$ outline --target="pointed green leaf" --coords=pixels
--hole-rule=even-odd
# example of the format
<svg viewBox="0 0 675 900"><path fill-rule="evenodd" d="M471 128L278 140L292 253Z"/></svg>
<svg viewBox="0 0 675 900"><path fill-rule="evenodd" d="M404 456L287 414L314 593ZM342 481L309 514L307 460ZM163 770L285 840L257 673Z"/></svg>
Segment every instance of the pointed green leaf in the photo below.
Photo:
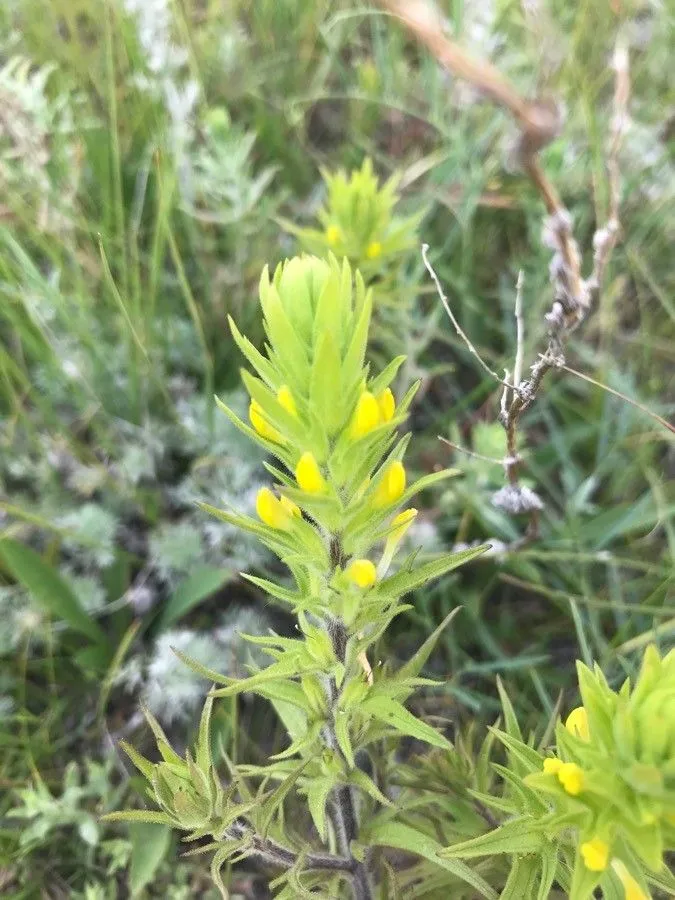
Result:
<svg viewBox="0 0 675 900"><path fill-rule="evenodd" d="M232 317L228 315L228 320L233 337L238 347L257 373L268 385L271 389L275 390L278 386L278 377L273 367L270 363L254 346L247 338L240 333Z"/></svg>
<svg viewBox="0 0 675 900"><path fill-rule="evenodd" d="M556 875L558 868L558 846L551 845L542 849L540 857L541 861L541 874L537 900L548 900Z"/></svg>
<svg viewBox="0 0 675 900"><path fill-rule="evenodd" d="M518 855L513 857L510 873L501 895L501 900L524 900L532 897L537 874L540 864L539 857L529 856L522 857Z"/></svg>
<svg viewBox="0 0 675 900"><path fill-rule="evenodd" d="M331 791L335 785L334 779L326 777L312 779L305 788L307 796L308 807L316 829L322 841L326 841L326 804Z"/></svg>
<svg viewBox="0 0 675 900"><path fill-rule="evenodd" d="M443 749L452 750L452 744L439 732L413 715L401 704L389 697L380 695L367 700L361 705L361 710L364 715L371 716L402 733Z"/></svg>
<svg viewBox="0 0 675 900"><path fill-rule="evenodd" d="M341 373L341 361L335 335L329 332L324 332L319 340L312 366L310 385L310 403L319 420L324 424L329 434L334 434L343 422L345 412L343 408L344 397Z"/></svg>
<svg viewBox="0 0 675 900"><path fill-rule="evenodd" d="M439 855L443 848L436 840L406 825L388 821L382 821L366 829L365 838L370 845L393 847L408 852L415 853L451 873L462 881L470 885L483 896L492 900L497 900L497 894L487 882L476 872L459 860L445 858Z"/></svg>
<svg viewBox="0 0 675 900"><path fill-rule="evenodd" d="M171 829L164 824L135 822L129 829L129 836L132 846L129 873L129 886L132 898L137 897L152 880L168 852L171 842Z"/></svg>
<svg viewBox="0 0 675 900"><path fill-rule="evenodd" d="M56 569L45 561L41 556L29 547L8 538L3 538L0 542L0 557L6 568L17 581L26 588L35 602L50 615L65 622L71 627L98 643L106 645L107 641L103 632L81 605L78 599Z"/></svg>
<svg viewBox="0 0 675 900"><path fill-rule="evenodd" d="M196 752L196 763L205 774L209 772L212 766L210 724L214 701L213 696L207 696L200 719Z"/></svg>
<svg viewBox="0 0 675 900"><path fill-rule="evenodd" d="M451 553L417 567L411 571L404 569L392 576L383 580L376 589L380 595L387 596L399 597L449 572L482 554L488 549L488 544L456 553Z"/></svg>
<svg viewBox="0 0 675 900"><path fill-rule="evenodd" d="M349 780L350 784L354 784L380 804L387 807L393 807L392 803L379 789L369 776L365 772L355 767L349 774Z"/></svg>
<svg viewBox="0 0 675 900"><path fill-rule="evenodd" d="M177 588L163 605L157 620L157 627L160 632L165 630L222 587L233 575L226 570L207 566L201 566L191 573Z"/></svg>
<svg viewBox="0 0 675 900"><path fill-rule="evenodd" d="M121 740L119 745L131 760L136 767L148 781L151 781L155 765L144 757L131 745L127 741Z"/></svg>
<svg viewBox="0 0 675 900"><path fill-rule="evenodd" d="M506 853L511 854L520 854L538 851L542 846L544 840L535 820L529 817L512 820L483 835L453 845L443 850L442 855L448 858L472 858Z"/></svg>
<svg viewBox="0 0 675 900"><path fill-rule="evenodd" d="M456 615L460 611L461 607L455 607L446 617L415 653L413 657L399 669L396 677L401 680L411 678L419 675L434 649L438 640L445 629Z"/></svg>

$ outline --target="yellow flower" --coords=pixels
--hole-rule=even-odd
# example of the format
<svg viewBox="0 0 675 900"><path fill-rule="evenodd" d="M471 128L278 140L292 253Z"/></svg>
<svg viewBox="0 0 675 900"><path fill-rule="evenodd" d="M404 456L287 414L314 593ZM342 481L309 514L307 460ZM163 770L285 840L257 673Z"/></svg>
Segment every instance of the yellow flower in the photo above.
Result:
<svg viewBox="0 0 675 900"><path fill-rule="evenodd" d="M609 856L610 848L608 843L597 836L592 839L581 844L580 847L580 852L587 869L594 872L601 872L606 869L609 861Z"/></svg>
<svg viewBox="0 0 675 900"><path fill-rule="evenodd" d="M297 410L295 402L291 392L287 385L282 385L277 392L277 399L279 403L289 415L297 416Z"/></svg>
<svg viewBox="0 0 675 900"><path fill-rule="evenodd" d="M308 493L321 493L325 488L325 481L322 475L314 455L310 452L305 452L300 458L295 470L295 477L300 488Z"/></svg>
<svg viewBox="0 0 675 900"><path fill-rule="evenodd" d="M376 508L381 508L394 503L401 497L405 490L406 484L406 473L403 464L399 461L393 461L386 468L374 495L373 501Z"/></svg>
<svg viewBox="0 0 675 900"><path fill-rule="evenodd" d="M575 763L563 763L557 771L558 778L566 792L573 796L578 795L583 790L584 784L584 774L582 769Z"/></svg>
<svg viewBox="0 0 675 900"><path fill-rule="evenodd" d="M390 527L393 529L387 537L387 541L394 541L399 542L416 517L418 512L416 508L410 508L399 513L393 518Z"/></svg>
<svg viewBox="0 0 675 900"><path fill-rule="evenodd" d="M288 508L286 504L292 501L287 501L284 503L285 498L278 499L269 488L265 487L258 491L256 499L256 511L262 522L272 528L283 530L287 530L290 526L293 513Z"/></svg>
<svg viewBox="0 0 675 900"><path fill-rule="evenodd" d="M375 566L370 560L364 559L356 559L349 564L346 571L347 577L360 588L366 588L372 586L375 582L377 578L377 574Z"/></svg>
<svg viewBox="0 0 675 900"><path fill-rule="evenodd" d="M301 518L302 514L300 508L291 500L287 497L281 494L279 501L282 506L292 517L296 517Z"/></svg>
<svg viewBox="0 0 675 900"><path fill-rule="evenodd" d="M565 728L573 735L585 741L589 741L590 737L587 712L583 706L579 706L570 712L565 724Z"/></svg>
<svg viewBox="0 0 675 900"><path fill-rule="evenodd" d="M625 895L625 900L650 900L650 895L644 892L637 880L632 876L623 862L618 859L614 859L611 864L613 869L620 880L624 889Z"/></svg>
<svg viewBox="0 0 675 900"><path fill-rule="evenodd" d="M366 258L373 260L377 258L381 255L382 251L382 244L378 241L373 241L368 244L366 251Z"/></svg>
<svg viewBox="0 0 675 900"><path fill-rule="evenodd" d="M380 408L377 401L371 392L364 391L359 398L352 420L350 431L350 436L355 439L365 436L379 424L380 418Z"/></svg>
<svg viewBox="0 0 675 900"><path fill-rule="evenodd" d="M555 758L545 758L543 765L543 773L548 774L557 775L561 768L563 764L559 759Z"/></svg>
<svg viewBox="0 0 675 900"><path fill-rule="evenodd" d="M387 388L376 397L379 408L382 421L387 422L393 418L395 410L395 398L390 388Z"/></svg>
<svg viewBox="0 0 675 900"><path fill-rule="evenodd" d="M278 443L282 443L283 439L280 433L265 418L263 409L259 403L255 400L251 400L249 407L249 416L252 426L259 435L267 439Z"/></svg>
<svg viewBox="0 0 675 900"><path fill-rule="evenodd" d="M334 245L338 243L341 238L342 234L341 230L338 225L332 224L326 230L325 235L326 239L329 244Z"/></svg>
<svg viewBox="0 0 675 900"><path fill-rule="evenodd" d="M412 508L403 511L397 515L392 519L391 526L392 530L387 536L383 553L378 568L378 573L379 577L383 577L386 573L389 567L400 542L408 529L417 516L417 510Z"/></svg>

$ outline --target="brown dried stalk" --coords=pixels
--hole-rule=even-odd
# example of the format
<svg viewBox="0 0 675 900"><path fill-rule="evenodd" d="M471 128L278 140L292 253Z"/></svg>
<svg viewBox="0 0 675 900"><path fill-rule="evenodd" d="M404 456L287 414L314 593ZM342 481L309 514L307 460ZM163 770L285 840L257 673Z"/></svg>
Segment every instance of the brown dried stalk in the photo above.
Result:
<svg viewBox="0 0 675 900"><path fill-rule="evenodd" d="M509 81L489 61L476 59L444 33L443 21L436 11L424 0L380 0L380 5L403 22L410 32L424 44L442 65L455 75L469 82L485 96L508 111L520 129L519 153L521 165L541 197L547 212L543 239L554 252L549 269L554 301L546 317L549 330L547 348L530 367L529 378L521 380L523 359L522 277L519 278L516 300L517 349L512 384L508 372L501 378L484 363L452 313L439 281L426 256L426 245L422 251L424 262L435 284L440 298L459 336L485 369L503 386L500 419L507 434L507 451L503 463L508 483L492 497L494 503L513 514L526 513L529 517L528 533L516 546L537 536L542 501L535 492L521 485L518 477L521 459L517 449L517 435L520 419L534 401L544 378L551 369L565 367L564 349L567 338L586 318L600 289L604 273L619 232L620 177L618 155L625 129L629 96L628 54L624 45L618 41L614 56L615 80L614 113L606 161L609 186L609 212L606 224L595 232L593 243L593 269L588 279L583 278L579 248L573 233L571 217L539 163L538 154L559 132L560 124L555 106L523 98Z"/></svg>

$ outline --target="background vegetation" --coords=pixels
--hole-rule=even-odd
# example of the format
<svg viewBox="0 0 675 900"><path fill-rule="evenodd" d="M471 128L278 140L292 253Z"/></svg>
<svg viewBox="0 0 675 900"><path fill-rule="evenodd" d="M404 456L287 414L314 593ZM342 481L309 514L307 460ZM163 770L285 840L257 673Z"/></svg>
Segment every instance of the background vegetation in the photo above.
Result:
<svg viewBox="0 0 675 900"><path fill-rule="evenodd" d="M241 569L263 573L273 564L255 545L195 508L195 500L251 511L263 466L214 407L214 391L243 411L248 400L237 389L240 359L225 323L230 313L247 334L261 336L256 292L260 269L298 251L287 222L310 227L324 196L320 169L355 168L369 155L381 177L401 175L399 215L415 214L455 313L483 356L499 371L513 359L515 282L523 269L527 359L544 345L550 251L541 243L542 203L515 163L513 126L504 115L447 74L375 7L327 0L4 0L0 15L0 890L12 897L209 897L211 888L200 860L176 862L172 839L162 827L101 825L97 818L134 794L137 786L115 748L121 736L142 740L139 700L146 703L181 747L190 740L207 686L182 667L170 649L176 647L215 669L241 674L250 657L236 635L289 624L237 575ZM524 424L527 477L545 502L538 542L478 561L422 593L381 654L396 658L420 643L454 605L464 606L430 667L447 685L424 700L424 711L438 720L491 722L497 713L494 674L506 680L523 724L542 725L573 680L573 659L598 660L612 679L634 670L636 652L652 639L672 643L675 542L672 435L642 410L572 375L553 376ZM560 191L586 247L608 204L604 158L613 76L609 62L619 28L632 57L630 122L622 152L622 233L598 307L570 349L569 364L664 417L673 413L675 308L671 259L675 223L673 13L666 3L632 0L534 3L444 0L452 32L465 46L497 63L523 93L556 96L567 114L563 134L543 153L543 164ZM452 453L438 434L490 458L504 454L496 386L456 337L414 248L398 258L394 290L380 291L375 346L409 354L401 383L424 379L411 419L420 452L411 465L420 473L448 463ZM427 552L490 537L509 544L523 529L491 503L504 478L501 467L461 454L462 477L430 494L410 538ZM215 726L228 753L260 761L276 740L246 699L215 707ZM263 896L252 871L233 877L233 895Z"/></svg>

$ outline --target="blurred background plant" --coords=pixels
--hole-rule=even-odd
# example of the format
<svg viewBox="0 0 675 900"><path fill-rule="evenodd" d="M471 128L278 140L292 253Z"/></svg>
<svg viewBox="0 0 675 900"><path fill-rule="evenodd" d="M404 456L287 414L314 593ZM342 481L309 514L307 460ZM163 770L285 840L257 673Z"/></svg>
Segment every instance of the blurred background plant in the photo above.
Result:
<svg viewBox="0 0 675 900"><path fill-rule="evenodd" d="M85 758L102 765L143 697L181 746L187 746L206 687L169 654L171 644L223 671L245 665L233 635L288 625L237 573L243 568L264 573L273 563L252 544L195 508L195 500L250 511L264 467L213 408L214 391L245 412L226 316L231 312L244 332L263 341L255 298L260 269L294 252L317 220L325 241L342 194L354 185L395 184L398 197L389 222L408 223L397 254L386 254L387 231L365 230L357 254L381 244L369 275L381 293L375 345L409 355L400 382L424 381L413 412L419 473L454 462L464 472L447 491L430 492L408 539L428 552L489 537L508 545L519 526L491 503L502 481L503 432L496 423L499 392L448 324L416 248L424 238L458 320L484 358L498 371L513 359L515 282L523 270L527 359L544 341L550 252L541 241L542 204L515 163L513 126L460 80L451 78L380 11L339 0L237 0L227 4L164 0L11 0L0 7L0 705L1 711L0 882L20 896L127 896L127 855L90 849L64 805L43 837L46 848L68 838L67 870L50 882L46 874L58 851L19 845L20 822L8 813L27 802L16 792L43 782L57 807L64 801L68 762L81 760L78 807L96 812L106 793L88 794ZM653 419L600 388L567 374L552 379L526 420L525 476L544 500L540 540L516 553L498 553L421 592L382 654L404 656L459 602L464 606L428 666L447 686L425 700L429 713L492 720L498 709L493 675L505 678L523 724L547 720L561 690L574 691L573 659L598 660L612 683L635 668L635 654L654 638L672 643L674 547L673 441ZM598 307L569 351L570 365L667 418L672 415L675 312L670 254L674 224L672 9L656 2L528 4L439 2L459 42L496 63L525 95L554 96L565 112L564 131L544 152L542 163L570 209L584 246L608 207L604 156L613 76L608 63L620 28L631 56L631 115L622 151L622 233ZM262 759L276 742L254 704L217 707L213 724L227 752ZM175 865L169 844L143 890L149 896L192 896L208 889L200 857ZM119 761L103 768L111 792L130 782ZM127 832L106 825L99 840L127 842ZM485 458L458 454L436 440L439 434ZM255 897L255 874L244 874L240 893ZM156 688L167 677L176 690L169 696ZM297 237L279 228L279 221L296 223Z"/></svg>

